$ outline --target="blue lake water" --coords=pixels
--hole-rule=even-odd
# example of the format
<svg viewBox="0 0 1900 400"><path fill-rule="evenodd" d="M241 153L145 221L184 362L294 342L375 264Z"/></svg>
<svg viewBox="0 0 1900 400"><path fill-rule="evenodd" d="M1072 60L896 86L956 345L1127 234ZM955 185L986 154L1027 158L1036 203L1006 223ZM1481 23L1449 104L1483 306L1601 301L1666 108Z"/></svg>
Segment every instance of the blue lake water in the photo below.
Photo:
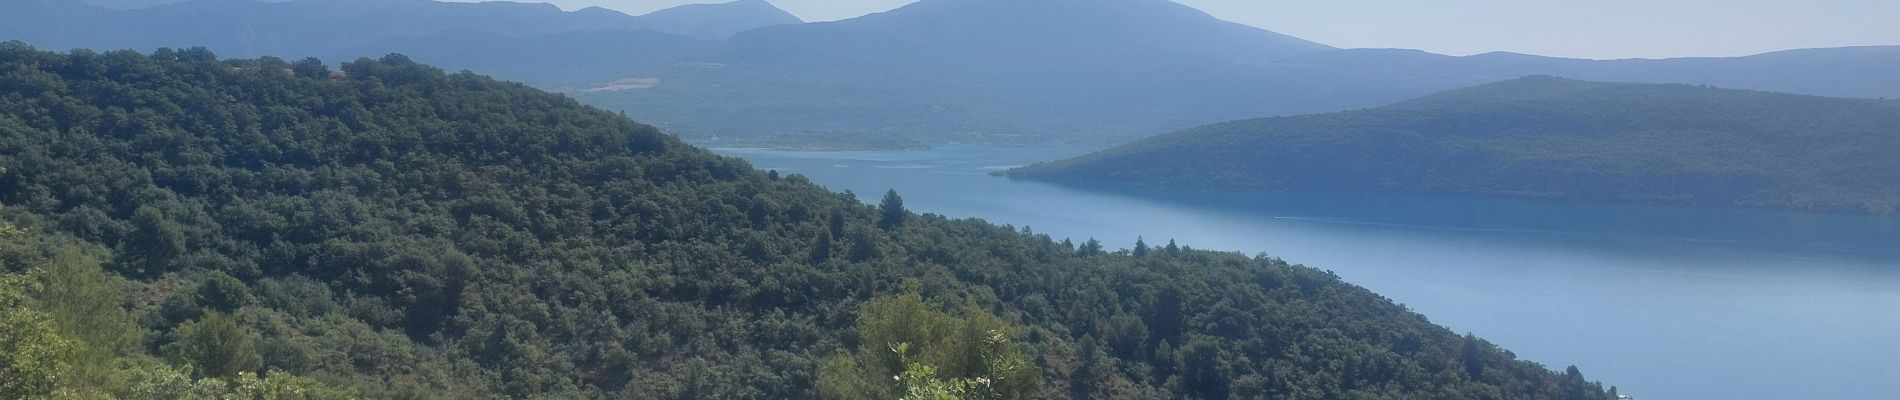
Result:
<svg viewBox="0 0 1900 400"><path fill-rule="evenodd" d="M1900 399L1900 251L1900 218L1765 211L1563 204L1398 196L1263 193L1250 191L1071 187L991 177L989 171L1081 154L1085 149L970 145L919 151L861 152L802 152L750 149L716 149L719 153L746 158L759 168L801 174L836 191L851 190L870 203L889 189L899 190L912 210L1030 227L1058 238L1098 238L1113 247L1130 247L1138 236L1157 244L1172 239L1194 248L1267 254L1334 271L1352 283L1368 287L1459 332L1473 332L1529 359L1558 369L1575 364L1591 379L1605 381L1640 399Z"/></svg>

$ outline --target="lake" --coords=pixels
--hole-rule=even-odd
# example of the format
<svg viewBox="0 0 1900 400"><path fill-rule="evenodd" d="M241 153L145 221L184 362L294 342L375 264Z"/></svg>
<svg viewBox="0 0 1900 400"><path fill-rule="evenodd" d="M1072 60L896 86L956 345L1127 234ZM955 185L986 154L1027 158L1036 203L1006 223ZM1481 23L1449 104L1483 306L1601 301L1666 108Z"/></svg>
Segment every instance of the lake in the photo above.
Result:
<svg viewBox="0 0 1900 400"><path fill-rule="evenodd" d="M1112 247L1130 247L1139 236L1156 245L1174 239L1193 248L1269 254L1292 262L1334 271L1344 278L1400 302L1457 332L1473 332L1529 359L1557 369L1577 364L1589 379L1605 381L1640 399L1900 399L1900 225L1900 218L1767 211L1563 204L1380 195L1287 194L1246 191L1057 186L988 176L991 171L1082 154L1086 149L959 145L923 151L809 152L726 148L715 151L748 159L758 168L801 174L836 191L850 190L871 203L895 188L913 211L982 219L1082 241L1094 236Z"/></svg>

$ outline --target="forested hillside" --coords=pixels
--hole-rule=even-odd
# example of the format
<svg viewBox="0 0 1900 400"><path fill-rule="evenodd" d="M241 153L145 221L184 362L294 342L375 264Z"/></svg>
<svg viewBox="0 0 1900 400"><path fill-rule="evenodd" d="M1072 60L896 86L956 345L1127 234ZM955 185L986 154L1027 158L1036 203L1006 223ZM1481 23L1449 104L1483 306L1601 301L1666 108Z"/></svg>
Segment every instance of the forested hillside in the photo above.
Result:
<svg viewBox="0 0 1900 400"><path fill-rule="evenodd" d="M0 380L6 397L185 398L223 390L247 398L260 390L300 398L582 398L741 399L851 397L899 393L987 398L1602 399L1607 395L1573 368L1560 375L1473 337L1456 335L1397 304L1318 270L1266 257L1192 250L1172 244L1109 252L1092 240L1077 246L1022 228L908 213L895 192L876 208L805 181L691 147L652 128L556 95L467 73L449 74L396 56L343 64L338 75L316 61L220 60L206 50L45 53L16 42L0 45L0 218L0 372L30 379Z"/></svg>
<svg viewBox="0 0 1900 400"><path fill-rule="evenodd" d="M1682 205L1761 207L1890 214L1900 206L1900 120L1900 103L1885 100L1829 98L1695 86L1601 83L1537 76L1443 93L1382 108L1330 114L1236 121L1181 131L1070 160L1031 166L1010 172L1012 176L1035 179L1169 185L1254 187L1272 190L1470 195L1560 200Z"/></svg>

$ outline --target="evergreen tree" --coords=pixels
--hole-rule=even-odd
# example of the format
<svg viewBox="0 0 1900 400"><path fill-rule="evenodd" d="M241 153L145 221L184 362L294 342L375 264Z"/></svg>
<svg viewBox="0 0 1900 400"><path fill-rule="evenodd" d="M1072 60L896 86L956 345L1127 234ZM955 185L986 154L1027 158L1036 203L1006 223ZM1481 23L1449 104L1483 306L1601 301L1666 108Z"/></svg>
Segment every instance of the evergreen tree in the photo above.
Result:
<svg viewBox="0 0 1900 400"><path fill-rule="evenodd" d="M1041 372L1009 337L1015 329L987 312L975 307L966 308L960 315L939 311L927 303L914 288L898 296L873 300L862 308L856 325L861 344L855 353L840 353L819 370L820 397L828 399L864 399L879 398L975 400L1019 400L1031 398L1041 385Z"/></svg>
<svg viewBox="0 0 1900 400"><path fill-rule="evenodd" d="M31 399L52 398L67 382L72 368L67 357L77 346L75 342L59 335L58 329L47 314L30 308L26 294L30 285L22 276L0 275L0 399Z"/></svg>
<svg viewBox="0 0 1900 400"><path fill-rule="evenodd" d="M845 229L847 225L844 213L841 209L834 208L829 211L827 219L827 225L829 233L835 238L844 237L846 233Z"/></svg>
<svg viewBox="0 0 1900 400"><path fill-rule="evenodd" d="M219 312L229 313L249 304L252 300L249 287L237 279L221 272L214 272L204 281L200 284L194 295L197 304Z"/></svg>
<svg viewBox="0 0 1900 400"><path fill-rule="evenodd" d="M1214 399L1225 399L1229 397L1231 381L1220 359L1222 351L1216 342L1203 338L1195 338L1180 348L1179 353L1181 360L1183 379L1183 388L1190 394L1189 398Z"/></svg>
<svg viewBox="0 0 1900 400"><path fill-rule="evenodd" d="M316 58L306 58L292 64L292 71L296 76L309 79L327 79L329 75L329 71L326 65L320 60Z"/></svg>
<svg viewBox="0 0 1900 400"><path fill-rule="evenodd" d="M887 230L895 230L900 228L904 225L908 212L905 207L903 200L894 189L887 192L880 204L879 208L881 217L879 224L880 228Z"/></svg>
<svg viewBox="0 0 1900 400"><path fill-rule="evenodd" d="M861 262L870 260L879 256L878 246L875 237L869 229L861 226L853 231L851 237L851 248L848 257L851 262Z"/></svg>
<svg viewBox="0 0 1900 400"><path fill-rule="evenodd" d="M1104 248L1100 241L1091 237L1090 239L1081 246L1078 253L1083 256L1096 256L1104 254Z"/></svg>
<svg viewBox="0 0 1900 400"><path fill-rule="evenodd" d="M1166 252L1170 255L1180 255L1182 251L1181 247L1177 245L1175 240L1170 239L1168 243L1165 248Z"/></svg>
<svg viewBox="0 0 1900 400"><path fill-rule="evenodd" d="M166 218L158 209L148 206L138 208L133 215L132 221L134 229L127 243L126 254L134 263L130 272L147 276L154 276L170 270L176 259L186 252L185 236L181 227L176 223Z"/></svg>
<svg viewBox="0 0 1900 400"><path fill-rule="evenodd" d="M174 333L176 341L165 346L165 352L173 361L191 366L195 374L202 377L225 378L237 377L241 373L256 373L262 366L262 359L256 347L255 333L240 325L230 315L219 313L208 313L199 319L179 326Z"/></svg>
<svg viewBox="0 0 1900 400"><path fill-rule="evenodd" d="M1146 257L1150 252L1149 246L1145 243L1145 239L1138 237L1138 239L1133 250L1133 255L1136 257Z"/></svg>
<svg viewBox="0 0 1900 400"><path fill-rule="evenodd" d="M62 248L51 261L35 272L41 284L35 296L38 307L49 315L63 337L75 340L77 345L69 355L73 372L71 383L85 393L98 393L115 385L114 376L117 371L116 359L135 350L141 331L122 305L122 291L117 278L107 275L98 261L72 248Z"/></svg>
<svg viewBox="0 0 1900 400"><path fill-rule="evenodd" d="M830 260L833 246L833 239L830 231L821 231L814 240L808 257L808 262L813 265L824 264Z"/></svg>
<svg viewBox="0 0 1900 400"><path fill-rule="evenodd" d="M1461 359L1464 371L1472 379L1482 379L1484 368L1484 358L1483 345L1478 338L1468 332L1462 340Z"/></svg>

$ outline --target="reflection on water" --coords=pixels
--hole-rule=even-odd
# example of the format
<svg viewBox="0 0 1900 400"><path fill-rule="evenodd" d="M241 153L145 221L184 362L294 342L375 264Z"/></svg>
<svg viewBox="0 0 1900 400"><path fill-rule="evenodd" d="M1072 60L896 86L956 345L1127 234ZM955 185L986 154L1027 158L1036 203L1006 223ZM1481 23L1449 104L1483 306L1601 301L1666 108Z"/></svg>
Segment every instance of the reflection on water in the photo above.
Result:
<svg viewBox="0 0 1900 400"><path fill-rule="evenodd" d="M1459 332L1475 332L1529 359L1559 368L1575 363L1592 379L1602 379L1644 399L1885 399L1900 394L1900 383L1889 364L1900 356L1900 242L1900 219L1771 211L1580 205L1401 196L1295 194L1209 189L1186 190L1111 186L1069 187L988 177L998 169L1081 154L1082 149L951 146L915 152L794 152L748 149L717 149L722 153L747 158L761 168L803 174L835 190L853 190L869 203L888 189L899 190L912 210L1026 226L1059 238L1097 238L1112 246L1130 247L1137 237L1206 249L1268 253L1295 262L1322 267L1398 301Z"/></svg>

